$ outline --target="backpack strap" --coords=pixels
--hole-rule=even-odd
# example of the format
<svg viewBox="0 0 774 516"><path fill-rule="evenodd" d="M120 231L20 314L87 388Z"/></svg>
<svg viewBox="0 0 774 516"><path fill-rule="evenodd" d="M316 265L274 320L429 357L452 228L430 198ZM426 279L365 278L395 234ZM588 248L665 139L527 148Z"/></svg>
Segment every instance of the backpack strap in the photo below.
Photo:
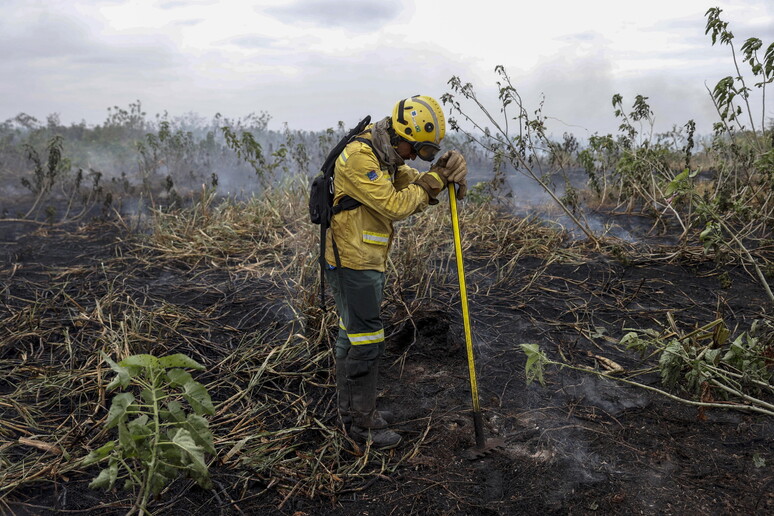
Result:
<svg viewBox="0 0 774 516"><path fill-rule="evenodd" d="M352 139L352 141L359 141L359 142L367 144L372 150L374 150L374 146L372 141L366 138L360 137L361 136L357 136ZM363 132L363 134L367 133L370 133L370 130Z"/></svg>
<svg viewBox="0 0 774 516"><path fill-rule="evenodd" d="M333 215L341 212L342 211L346 211L354 209L363 204L359 201L350 196L346 195L342 197L339 203L333 206Z"/></svg>

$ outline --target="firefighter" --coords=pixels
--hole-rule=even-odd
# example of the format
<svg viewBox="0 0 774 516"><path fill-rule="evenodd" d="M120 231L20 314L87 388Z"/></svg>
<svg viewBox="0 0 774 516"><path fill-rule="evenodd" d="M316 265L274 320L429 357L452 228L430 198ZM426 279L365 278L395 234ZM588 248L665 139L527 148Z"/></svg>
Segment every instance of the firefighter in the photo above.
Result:
<svg viewBox="0 0 774 516"><path fill-rule="evenodd" d="M346 431L357 442L371 441L374 448L389 449L398 445L402 437L388 427L392 417L389 412L376 410L379 361L384 351L384 330L380 314L387 258L393 236L393 224L438 202L437 198L449 183L457 183L457 198L462 199L467 191L466 180L467 169L464 157L457 151L447 152L424 174L405 164L406 160L420 159L431 162L435 159L446 131L444 114L438 102L432 97L418 95L398 101L390 115L369 126L356 140L352 140L338 157L335 168L334 206L346 195L363 204L354 209L339 212L332 218L325 249L326 279L331 285L339 317L339 332L335 347L335 358L338 410Z"/></svg>

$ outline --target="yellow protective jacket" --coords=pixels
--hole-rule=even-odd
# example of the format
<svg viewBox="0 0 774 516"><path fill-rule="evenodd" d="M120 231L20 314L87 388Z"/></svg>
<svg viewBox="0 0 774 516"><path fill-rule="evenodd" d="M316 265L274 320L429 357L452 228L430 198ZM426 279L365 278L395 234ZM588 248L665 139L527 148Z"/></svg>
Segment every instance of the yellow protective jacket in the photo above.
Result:
<svg viewBox="0 0 774 516"><path fill-rule="evenodd" d="M402 220L428 206L429 196L422 187L413 184L420 172L404 164L391 171L387 165L382 164L370 146L362 142L354 141L349 143L336 161L334 185L334 205L338 204L343 196L348 195L362 203L358 208L339 212L332 217L326 244L326 261L331 265L337 265L333 249L334 240L337 247L341 266L352 269L385 271L388 252L392 243L393 222ZM360 136L370 140L370 132Z"/></svg>

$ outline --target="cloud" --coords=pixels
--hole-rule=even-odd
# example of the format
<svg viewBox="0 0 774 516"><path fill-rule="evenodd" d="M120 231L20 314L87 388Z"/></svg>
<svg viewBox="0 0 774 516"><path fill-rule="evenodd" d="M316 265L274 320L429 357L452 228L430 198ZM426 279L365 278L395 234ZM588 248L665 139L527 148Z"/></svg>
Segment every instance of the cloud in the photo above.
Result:
<svg viewBox="0 0 774 516"><path fill-rule="evenodd" d="M4 56L0 63L5 63L43 58L56 58L88 51L88 45L84 34L86 29L74 20L54 15L43 15L28 21L20 17L5 18L0 23L0 55Z"/></svg>
<svg viewBox="0 0 774 516"><path fill-rule="evenodd" d="M541 100L541 94L545 97L542 114L552 119L548 124L550 130L555 133L570 132L582 137L600 127L609 128L612 115L610 100L615 88L613 77L613 63L602 51L589 56L580 56L569 54L560 54L542 61L537 69L525 76L520 82L523 86L524 103L531 116Z"/></svg>
<svg viewBox="0 0 774 516"><path fill-rule="evenodd" d="M202 24L207 21L203 18L190 18L192 19L187 19L172 21L172 25L184 27L190 27Z"/></svg>
<svg viewBox="0 0 774 516"><path fill-rule="evenodd" d="M566 37L568 45L555 53L544 57L530 70L510 70L512 80L519 92L530 115L539 107L542 99L542 115L549 117L546 125L555 139L565 132L570 132L582 139L594 133L617 133L620 120L615 117L611 101L613 94L620 93L623 97L624 109L629 109L636 95L646 96L655 114L654 133L669 131L674 124L681 126L690 119L696 120L700 132L709 133L716 114L699 73L717 71L717 59L696 59L703 55L689 48L674 54L662 51L631 56L624 67L619 59L617 50L600 35L585 33ZM490 92L489 98L497 93Z"/></svg>
<svg viewBox="0 0 774 516"><path fill-rule="evenodd" d="M187 8L197 6L202 6L213 5L217 4L217 0L171 0L167 1L159 2L158 7L161 9L170 9ZM124 3L124 1L120 1L117 3Z"/></svg>
<svg viewBox="0 0 774 516"><path fill-rule="evenodd" d="M361 32L377 30L400 16L402 9L399 2L390 2L367 0L340 0L333 2L322 0L312 0L298 1L279 7L267 8L264 12L275 17L284 23L296 25L300 21L314 26L344 28L353 32Z"/></svg>
<svg viewBox="0 0 774 516"><path fill-rule="evenodd" d="M427 64L419 68L407 68L399 52L394 55L381 53L377 48L347 55L307 52L296 53L290 59L279 56L261 57L260 65L292 66L294 73L266 72L260 69L239 75L237 82L228 82L225 77L220 84L210 83L206 96L208 104L221 110L228 116L242 116L247 111L267 110L273 117L273 127L279 127L285 121L292 128L316 130L335 126L340 120L352 125L368 113L376 119L388 115L397 100L419 93L440 97L444 92L446 81L455 73L459 73L459 63L454 59L439 52L426 53L422 61ZM240 106L242 111L233 112Z"/></svg>
<svg viewBox="0 0 774 516"><path fill-rule="evenodd" d="M556 40L559 41L572 44L573 43L580 42L584 43L593 41L598 38L599 35L593 31L587 31L585 32L575 33L557 37Z"/></svg>
<svg viewBox="0 0 774 516"><path fill-rule="evenodd" d="M163 33L147 35L117 35L107 39L98 37L88 24L65 14L52 11L17 19L5 18L0 23L0 54L3 58L0 62L0 68L13 63L31 70L42 69L48 65L58 68L66 68L74 64L92 64L126 66L145 64L150 68L169 66L172 62L169 50L175 46Z"/></svg>
<svg viewBox="0 0 774 516"><path fill-rule="evenodd" d="M652 37L668 38L672 40L678 40L682 43L704 48L712 47L711 36L706 32L706 18L699 18L691 16L664 21L640 28L641 32L655 33ZM721 12L721 18L730 23L728 28L734 35L735 44L739 46L740 42L752 37L756 37L765 41L771 41L774 37L774 28L769 21L771 17L761 19L756 17L739 19L726 17Z"/></svg>
<svg viewBox="0 0 774 516"><path fill-rule="evenodd" d="M118 0L57 2L0 0L0 120L24 111L40 118L57 111L65 122L82 120L97 123L104 119L106 107L141 100L146 112L199 113L210 116L218 111L233 118L264 110L272 114L275 129L285 122L297 129L325 129L341 120L351 125L364 116L384 117L399 98L418 93L439 96L448 91L447 80L454 75L474 84L482 100L497 114L496 64L506 64L531 111L545 94L544 113L556 135L566 130L582 135L581 127L600 132L615 131L618 124L609 105L612 94L621 93L629 104L636 94L650 96L658 121L684 123L687 119L707 117L705 81L712 87L722 76L734 74L729 48L713 45L704 33L704 5L679 3L677 11L655 8L636 18L607 8L577 6L555 24L543 25L526 20L544 19L552 3L533 4L531 14L499 3L482 0L472 8L469 4L423 2L265 0L248 4L189 0L155 0L140 2ZM742 4L727 16L738 43L755 34L768 45L774 38L771 16L759 17L768 0L745 18ZM464 39L447 28L458 24L463 6L467 31Z"/></svg>
<svg viewBox="0 0 774 516"><path fill-rule="evenodd" d="M0 113L10 117L24 110L38 117L61 112L63 120L79 120L85 117L92 121L101 119L107 106L143 97L143 91L156 88L163 90L174 88L186 78L185 63L170 41L162 34L153 35L115 36L106 41L93 33L88 26L65 14L53 12L45 13L28 11L22 19L5 18L0 27L0 74L4 79L0 84Z"/></svg>
<svg viewBox="0 0 774 516"><path fill-rule="evenodd" d="M774 4L768 5L764 3L760 5L745 5L741 12L721 11L720 18L728 23L728 29L735 35L735 42L743 41L751 37L756 37L765 41L772 41L774 37L774 27L771 23L774 12ZM712 46L710 34L705 34L707 21L705 8L699 13L667 20L662 20L657 23L641 27L639 30L646 32L655 32L705 47ZM761 10L756 15L756 10Z"/></svg>
<svg viewBox="0 0 774 516"><path fill-rule="evenodd" d="M246 49L261 49L270 47L278 41L274 38L257 35L242 35L244 36L239 36L228 39L226 42Z"/></svg>

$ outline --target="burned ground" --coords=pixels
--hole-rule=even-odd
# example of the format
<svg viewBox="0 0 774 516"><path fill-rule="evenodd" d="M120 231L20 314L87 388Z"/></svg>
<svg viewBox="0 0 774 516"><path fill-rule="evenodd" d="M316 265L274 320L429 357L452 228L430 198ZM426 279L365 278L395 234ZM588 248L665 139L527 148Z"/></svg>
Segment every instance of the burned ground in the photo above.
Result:
<svg viewBox="0 0 774 516"><path fill-rule="evenodd" d="M0 459L6 471L0 496L6 509L16 514L123 514L133 506L129 493L96 491L86 488L98 468L77 468L62 452L80 457L109 438L100 425L108 409L103 380L110 374L100 363L99 349L113 354L185 352L208 367L199 377L220 407L212 423L219 455L210 466L215 488L208 492L181 478L154 505L155 513L180 514L611 514L766 514L774 511L773 424L766 416L718 410L700 411L639 389L569 369L548 369L545 386L526 384L521 343L538 343L549 355L592 368L600 367L595 356L609 358L631 373L652 368L653 362L617 345L626 328L659 328L671 317L685 330L723 316L730 328L747 329L753 320L771 315L760 287L740 266L715 264L699 250L654 249L616 243L597 251L578 247L550 258L530 255L498 268L477 245L466 251L472 322L486 433L505 439L505 449L474 462L460 457L473 442L467 363L457 292L446 283L431 299L386 299L385 318L388 341L380 385L381 403L395 411L403 445L387 454L352 449L336 425L329 339L335 329L334 319L317 316L302 324L287 297L311 294L289 291L260 265L261 254L245 261L229 255L214 263L205 256L162 254L117 223L92 223L76 227L5 226L0 244L0 301ZM300 342L316 324L327 328L328 339ZM657 370L638 375L639 382L660 386ZM249 438L264 434L262 450Z"/></svg>

